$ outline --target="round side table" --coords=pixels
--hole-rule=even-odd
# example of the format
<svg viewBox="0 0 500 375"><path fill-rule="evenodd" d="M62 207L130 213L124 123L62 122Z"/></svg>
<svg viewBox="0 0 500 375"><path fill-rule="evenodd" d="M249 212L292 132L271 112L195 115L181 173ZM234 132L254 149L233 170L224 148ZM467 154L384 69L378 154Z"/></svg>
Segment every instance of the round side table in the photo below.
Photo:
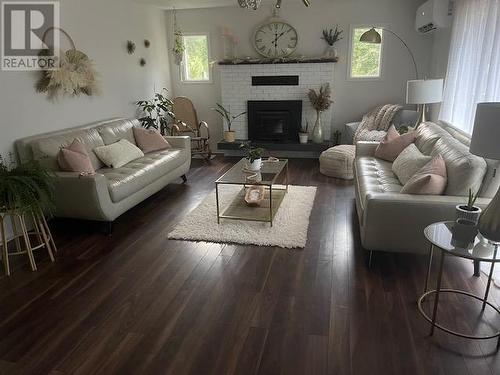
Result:
<svg viewBox="0 0 500 375"><path fill-rule="evenodd" d="M424 229L425 236L430 243L428 265L424 289L423 293L418 300L418 309L422 316L431 324L430 333L432 337L435 327L450 334L464 338L480 340L499 338L497 342L497 350L500 345L500 330L486 335L470 335L465 333L452 330L442 325L437 322L437 313L440 296L443 293L453 293L469 297L482 302L482 312L488 305L500 315L500 309L488 301L488 297L495 265L500 259L500 254L498 253L499 243L494 243L478 236L468 245L457 243L453 235L453 230L454 222L450 221L433 223ZM475 261L486 262L491 263L491 268L489 274L485 293L484 297L473 294L465 291L453 289L442 289L441 285L444 261L446 255L450 255ZM431 274L433 255L435 249L440 250L436 288L433 290L428 290L429 281ZM436 295L432 309L432 316L429 316L423 309L422 304L427 297L434 294Z"/></svg>

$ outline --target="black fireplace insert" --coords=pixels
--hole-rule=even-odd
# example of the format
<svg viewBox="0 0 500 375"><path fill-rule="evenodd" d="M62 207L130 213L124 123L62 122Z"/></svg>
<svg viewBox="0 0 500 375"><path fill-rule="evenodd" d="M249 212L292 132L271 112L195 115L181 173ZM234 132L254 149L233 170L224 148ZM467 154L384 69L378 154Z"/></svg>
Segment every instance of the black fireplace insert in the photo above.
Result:
<svg viewBox="0 0 500 375"><path fill-rule="evenodd" d="M254 141L268 141L284 143L298 143L298 132L299 134L302 115L302 101L298 100L280 100L278 101L248 101L248 130L249 140Z"/></svg>

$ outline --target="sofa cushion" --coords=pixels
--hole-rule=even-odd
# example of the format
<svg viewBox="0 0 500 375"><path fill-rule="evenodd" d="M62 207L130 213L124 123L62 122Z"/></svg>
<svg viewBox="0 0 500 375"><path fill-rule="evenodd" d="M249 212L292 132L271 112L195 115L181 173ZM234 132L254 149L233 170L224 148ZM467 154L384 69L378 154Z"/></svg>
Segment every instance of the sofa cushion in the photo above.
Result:
<svg viewBox="0 0 500 375"><path fill-rule="evenodd" d="M447 175L445 162L441 155L438 154L429 162L425 165L412 177L408 181L403 187L401 191L402 194L433 195L442 195L446 188L447 182Z"/></svg>
<svg viewBox="0 0 500 375"><path fill-rule="evenodd" d="M98 147L94 149L94 151L101 161L107 166L113 168L119 168L132 161L139 158L144 156L144 153L136 146L125 139L121 139L121 140L112 144Z"/></svg>
<svg viewBox="0 0 500 375"><path fill-rule="evenodd" d="M470 153L468 147L452 137L443 137L436 142L431 154L433 156L440 154L443 158L446 164L446 168L448 176L448 182L445 195L466 196L470 188L476 193L480 190L487 167L486 161L482 158L474 155Z"/></svg>
<svg viewBox="0 0 500 375"><path fill-rule="evenodd" d="M402 185L392 170L392 163L373 157L360 157L355 159L355 166L358 186L357 187L361 200L361 206L364 210L365 205L366 195L370 193L391 192L395 192L399 193L402 189Z"/></svg>
<svg viewBox="0 0 500 375"><path fill-rule="evenodd" d="M440 138L445 137L451 138L451 134L438 125L434 123L430 122L420 123L416 131L415 143L417 147L422 153L426 155L430 155L435 144Z"/></svg>
<svg viewBox="0 0 500 375"><path fill-rule="evenodd" d="M96 156L93 151L94 148L105 145L99 133L96 129L89 129L70 132L65 134L55 135L45 138L34 140L31 144L34 160L38 160L42 165L50 170L55 171L59 170L59 166L57 162L57 156L61 148L67 147L76 139L83 143L86 149L94 169L96 170L102 168L103 164Z"/></svg>
<svg viewBox="0 0 500 375"><path fill-rule="evenodd" d="M134 127L133 130L134 138L135 136L137 146L145 153L163 150L171 147L167 140L160 134L160 132L154 129L147 129L140 127Z"/></svg>
<svg viewBox="0 0 500 375"><path fill-rule="evenodd" d="M189 156L186 150L172 149L168 149L148 154L127 164L120 168L103 168L96 172L104 175L108 181L108 187L112 201L117 202L142 189L176 168L180 166L187 160Z"/></svg>
<svg viewBox="0 0 500 375"><path fill-rule="evenodd" d="M410 144L414 142L415 137L415 133L411 132L404 134L400 135L394 126L391 126L383 140L380 143L375 152L375 156L378 158L393 162L402 151Z"/></svg>
<svg viewBox="0 0 500 375"><path fill-rule="evenodd" d="M118 119L120 120L113 121L101 126L98 130L102 138L105 145L107 145L115 143L122 139L125 139L136 146L135 138L133 132L133 127L139 125L138 120L122 119Z"/></svg>
<svg viewBox="0 0 500 375"><path fill-rule="evenodd" d="M422 154L418 149L414 143L411 143L408 147L404 149L396 159L392 165L392 170L398 178L403 185L407 183L413 175L425 165L431 161L432 157Z"/></svg>
<svg viewBox="0 0 500 375"><path fill-rule="evenodd" d="M70 146L62 148L59 152L57 159L59 167L63 171L77 172L81 173L83 172L92 174L96 172L91 162L87 151L84 144L77 139L75 139Z"/></svg>

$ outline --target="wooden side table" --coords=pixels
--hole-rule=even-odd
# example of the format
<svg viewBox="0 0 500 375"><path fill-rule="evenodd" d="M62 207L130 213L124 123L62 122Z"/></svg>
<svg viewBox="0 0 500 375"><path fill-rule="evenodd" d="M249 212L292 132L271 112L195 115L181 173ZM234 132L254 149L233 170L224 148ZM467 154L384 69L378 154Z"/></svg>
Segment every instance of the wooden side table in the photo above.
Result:
<svg viewBox="0 0 500 375"><path fill-rule="evenodd" d="M57 250L51 233L49 227L43 214L40 210L32 208L24 208L26 209L6 210L0 211L0 229L2 252L5 274L10 276L10 270L9 257L26 254L28 258L32 271L38 270L35 262L33 251L43 248L46 249L52 262L55 262L54 254ZM10 223L13 234L12 238L7 238L7 223ZM14 242L15 251L9 251L9 242ZM27 221L32 223L33 229L28 231Z"/></svg>

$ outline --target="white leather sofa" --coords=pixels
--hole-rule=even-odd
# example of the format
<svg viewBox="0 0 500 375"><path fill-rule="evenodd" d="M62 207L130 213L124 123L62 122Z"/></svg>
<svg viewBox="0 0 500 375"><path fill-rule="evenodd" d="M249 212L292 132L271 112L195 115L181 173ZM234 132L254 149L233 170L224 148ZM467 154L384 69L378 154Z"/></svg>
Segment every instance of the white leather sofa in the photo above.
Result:
<svg viewBox="0 0 500 375"><path fill-rule="evenodd" d="M113 143L124 138L135 144L132 127L141 125L137 119L113 119L83 126L28 137L15 141L19 160L25 162L34 159L55 173L55 216L109 222L114 221L117 217L163 188L174 180L185 176L189 169L191 161L190 140L188 136L166 137L173 148L146 154L144 157L134 160L120 168L108 168L100 161L92 150L96 147ZM60 171L57 162L57 155L61 147L69 145L76 137L85 144L96 173L92 176L81 176L77 173Z"/></svg>
<svg viewBox="0 0 500 375"><path fill-rule="evenodd" d="M499 167L498 161L485 160L469 153L470 137L449 124L442 122L438 124L427 122L419 126L415 143L421 152L427 155L441 154L447 163L448 183L445 195L435 196L400 194L402 186L391 168L392 163L375 158L374 154L378 143L374 142L358 142L356 146L356 155L354 164L356 199L356 206L360 227L362 245L366 250L421 253L428 252L429 246L423 234L424 227L434 222L455 219L455 205L465 203L469 187L480 193L476 204L485 208L500 186L500 176L494 177L494 170Z"/></svg>

